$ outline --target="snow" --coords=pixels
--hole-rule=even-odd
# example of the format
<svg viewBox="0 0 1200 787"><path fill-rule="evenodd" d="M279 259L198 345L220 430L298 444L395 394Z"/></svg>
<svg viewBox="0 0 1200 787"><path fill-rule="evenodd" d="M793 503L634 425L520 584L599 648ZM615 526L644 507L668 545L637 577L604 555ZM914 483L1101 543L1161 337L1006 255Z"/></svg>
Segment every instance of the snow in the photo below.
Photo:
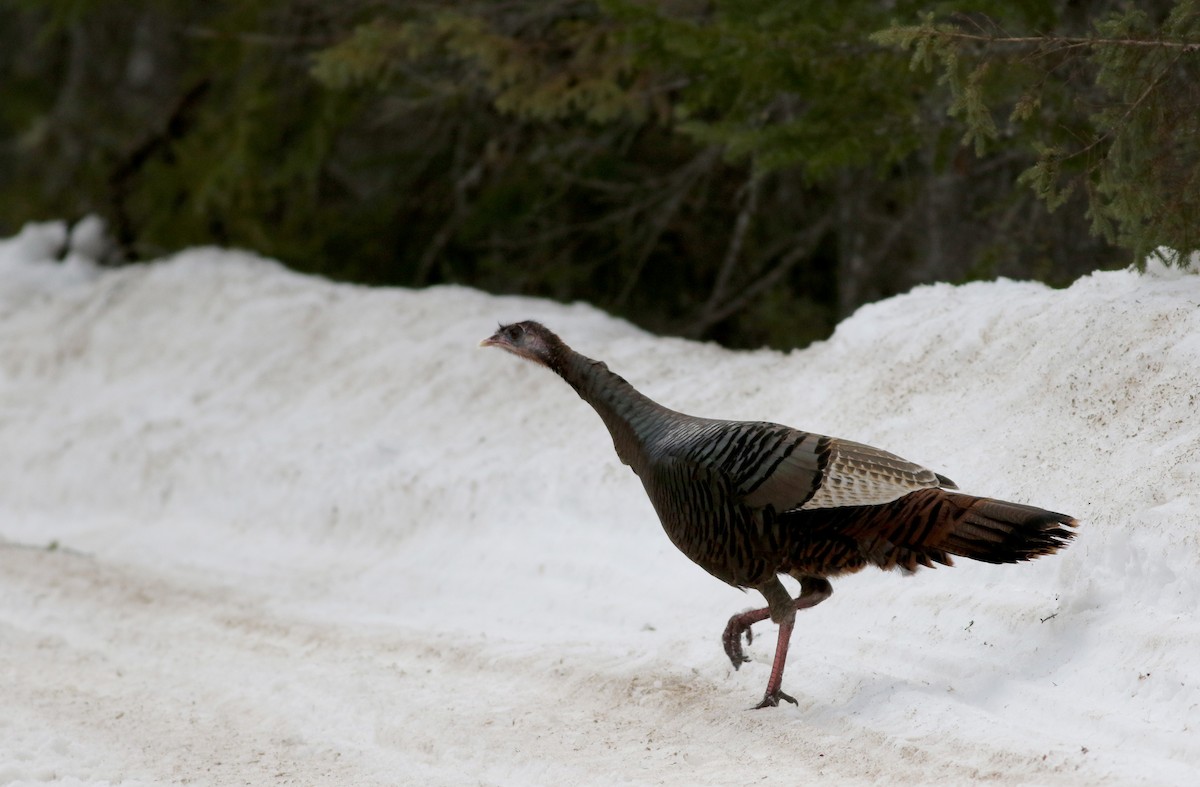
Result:
<svg viewBox="0 0 1200 787"><path fill-rule="evenodd" d="M1200 770L1200 418L1200 276L1165 267L1091 274L1063 291L1016 281L930 286L858 310L828 341L795 353L741 352L649 335L587 306L491 296L463 288L367 289L302 276L246 252L196 248L147 265L101 269L102 227L45 223L0 244L0 784L563 784L936 783L1193 785ZM800 704L756 712L774 651L773 625L761 623L746 666L734 672L718 644L727 616L761 601L718 583L675 551L594 413L549 372L477 345L498 321L535 317L663 403L698 415L772 420L877 445L937 469L967 490L1065 511L1083 522L1077 541L1060 554L1018 566L959 565L909 576L874 571L835 581L833 599L799 616L784 687Z"/></svg>

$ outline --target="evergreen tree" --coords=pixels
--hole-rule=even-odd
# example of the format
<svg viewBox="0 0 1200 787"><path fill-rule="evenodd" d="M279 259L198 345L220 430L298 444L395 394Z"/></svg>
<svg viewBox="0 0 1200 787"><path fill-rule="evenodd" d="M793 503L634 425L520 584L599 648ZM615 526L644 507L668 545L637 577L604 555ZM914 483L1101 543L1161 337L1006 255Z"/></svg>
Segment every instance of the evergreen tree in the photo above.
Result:
<svg viewBox="0 0 1200 787"><path fill-rule="evenodd" d="M985 19L939 21L927 14L917 26L898 25L876 35L875 40L912 50L914 65L927 71L938 69L954 95L948 111L964 126L964 139L981 154L1008 138L1036 151L1036 161L1022 176L1052 211L1062 206L1076 190L1085 194L1094 232L1131 251L1138 261L1162 245L1184 252L1200 249L1200 76L1200 1L1182 0L1174 4L1144 4L1138 8L1113 9L1090 19L1083 33L1012 33Z"/></svg>
<svg viewBox="0 0 1200 787"><path fill-rule="evenodd" d="M438 4L253 0L235 4L85 0L0 0L0 200L0 233L30 219L98 213L108 218L130 260L211 241L253 248L298 268L346 280L419 286L443 281L594 303L657 330L745 345L795 346L820 337L857 305L929 281L1010 275L1063 283L1096 267L1124 265L1162 244L1184 251L1197 248L1198 0L1151 0L1135 12L1116 2L941 3L934 17L914 2L779 0L519 0L503 3L469 0Z"/></svg>

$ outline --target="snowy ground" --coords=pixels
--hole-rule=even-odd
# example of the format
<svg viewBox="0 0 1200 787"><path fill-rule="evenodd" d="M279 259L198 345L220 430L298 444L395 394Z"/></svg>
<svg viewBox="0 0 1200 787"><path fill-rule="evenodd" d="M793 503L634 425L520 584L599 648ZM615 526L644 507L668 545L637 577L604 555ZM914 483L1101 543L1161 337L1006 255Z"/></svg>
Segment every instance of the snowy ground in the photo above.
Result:
<svg viewBox="0 0 1200 787"><path fill-rule="evenodd" d="M490 296L464 289L372 290L298 276L247 254L204 249L121 271L96 269L94 228L46 224L0 244L0 783L435 785L933 783L1196 785L1200 763L1200 275L1097 273L1062 291L1017 281L929 287L859 310L829 341L798 353L744 353L650 336L586 307ZM1020 566L960 565L907 577L874 571L838 581L831 601L800 616L784 686L800 705L752 712L765 684L775 637L768 621L749 650L755 661L734 673L718 643L727 616L759 600L722 585L675 552L595 414L552 374L476 344L501 320L537 318L662 402L699 415L773 420L875 444L936 468L969 490L1066 511L1083 521L1078 540L1062 554Z"/></svg>

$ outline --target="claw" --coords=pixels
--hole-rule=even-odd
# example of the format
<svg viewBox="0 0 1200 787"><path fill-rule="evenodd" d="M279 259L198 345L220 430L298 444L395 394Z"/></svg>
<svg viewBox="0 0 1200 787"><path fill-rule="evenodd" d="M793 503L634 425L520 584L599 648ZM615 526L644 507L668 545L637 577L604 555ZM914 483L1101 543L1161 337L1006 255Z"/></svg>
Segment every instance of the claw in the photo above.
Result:
<svg viewBox="0 0 1200 787"><path fill-rule="evenodd" d="M722 641L725 652L735 670L739 669L742 663L749 662L750 658L745 655L742 647L741 638L744 631L747 643L751 643L752 635L750 627L744 623L735 615L730 620L723 634Z"/></svg>
<svg viewBox="0 0 1200 787"><path fill-rule="evenodd" d="M795 705L799 705L796 699L780 690L773 694L769 692L765 694L763 700L753 709L760 709L768 707L777 707L781 699Z"/></svg>
<svg viewBox="0 0 1200 787"><path fill-rule="evenodd" d="M739 668L741 664L751 660L744 653L741 642L741 638L744 632L747 645L751 644L753 640L752 624L764 620L768 617L768 610L764 608L733 615L729 620L722 638L724 649L735 670Z"/></svg>

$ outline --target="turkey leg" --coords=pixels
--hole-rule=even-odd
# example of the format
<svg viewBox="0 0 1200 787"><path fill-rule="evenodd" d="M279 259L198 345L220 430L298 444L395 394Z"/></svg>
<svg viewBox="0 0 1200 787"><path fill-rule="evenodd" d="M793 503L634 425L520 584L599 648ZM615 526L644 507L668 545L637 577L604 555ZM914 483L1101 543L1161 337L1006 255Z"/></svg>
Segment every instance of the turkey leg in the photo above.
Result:
<svg viewBox="0 0 1200 787"><path fill-rule="evenodd" d="M797 611L813 607L828 598L832 592L831 584L823 578L804 575L800 577L801 594L793 601L777 577L758 587L768 602L768 606L760 609L751 610L731 616L723 635L723 645L726 653L735 669L749 659L744 654L741 643L741 637L744 632L748 645L753 639L751 625L771 617L779 626L778 639L771 673L763 700L756 708L777 706L780 698L796 704L796 700L781 691L782 676Z"/></svg>

